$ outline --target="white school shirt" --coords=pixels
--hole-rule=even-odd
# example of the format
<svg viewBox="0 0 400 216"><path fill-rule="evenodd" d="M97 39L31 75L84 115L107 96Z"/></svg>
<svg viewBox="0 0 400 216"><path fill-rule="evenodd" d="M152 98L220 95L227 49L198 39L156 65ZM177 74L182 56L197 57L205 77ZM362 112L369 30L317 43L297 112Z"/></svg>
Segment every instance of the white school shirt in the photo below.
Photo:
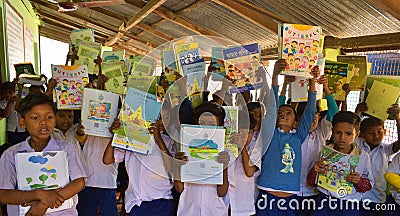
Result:
<svg viewBox="0 0 400 216"><path fill-rule="evenodd" d="M302 144L302 166L300 178L300 190L297 195L304 197L316 195L317 191L315 187L311 187L307 185L307 176L310 170L312 169L314 162L318 160L322 146L325 145L326 141L330 139L332 132L332 125L330 121L325 118L323 118L315 130L310 133Z"/></svg>
<svg viewBox="0 0 400 216"><path fill-rule="evenodd" d="M36 151L29 145L30 137L29 137L24 141L11 147L5 151L0 159L0 189L17 189L17 177L15 161L15 157L17 153L34 152ZM86 177L85 169L80 161L77 153L75 148L69 143L65 141L61 140L56 140L53 138L51 138L47 145L43 150L43 152L48 151L63 151L67 152L67 156L69 176L71 181L80 178ZM44 215L48 216L77 216L78 214L76 207L78 200L78 196L74 194L73 199L74 206L71 208L50 213ZM7 211L9 216L15 216L19 215L19 205L7 205Z"/></svg>
<svg viewBox="0 0 400 216"><path fill-rule="evenodd" d="M160 149L153 139L151 139L153 150L147 156L137 153L130 152L115 148L114 153L115 162L121 162L125 159L125 165L129 178L129 184L127 189L125 192L125 209L128 214L135 205L140 206L143 201L150 201L158 199L172 199L171 190L173 186L173 181L169 178L164 166ZM161 134L163 140L171 155L174 156L176 152L175 144L167 135Z"/></svg>
<svg viewBox="0 0 400 216"><path fill-rule="evenodd" d="M260 173L261 163L261 153L255 146L259 134L259 130L253 133L251 141L246 148L250 156L250 160L258 169L252 177L247 177L244 170L243 165L242 156L239 152L238 158L234 158L231 154L231 160L232 162L228 168L229 189L226 198L230 205L231 211L231 216L246 216L255 214L255 205L254 205L258 189L257 188L257 179Z"/></svg>
<svg viewBox="0 0 400 216"><path fill-rule="evenodd" d="M372 167L372 174L374 180L374 184L371 190L363 194L362 200L369 200L375 203L386 203L386 186L387 184L384 175L387 171L389 160L389 156L394 153L392 149L393 145L391 144L388 145L381 143L376 147L372 151L366 141L362 138L356 138L355 142L361 149L369 154Z"/></svg>
<svg viewBox="0 0 400 216"><path fill-rule="evenodd" d="M111 140L111 138L103 137L88 135L83 148L83 154L86 159L86 162L88 171L91 175L86 179L85 186L90 187L102 188L113 189L117 188L116 182L118 169L118 163L113 163L106 166L103 162L103 156L106 148L108 144Z"/></svg>
<svg viewBox="0 0 400 216"><path fill-rule="evenodd" d="M227 196L223 197L219 197L217 193L217 185L196 184L190 183L184 183L184 189L180 196L177 214L179 216L228 216L228 203L226 200Z"/></svg>
<svg viewBox="0 0 400 216"><path fill-rule="evenodd" d="M54 128L51 134L51 138L52 137L56 140L63 140L67 141L73 145L76 149L78 153L79 158L80 158L83 165L85 167L87 176L90 176L91 174L92 173L88 172L85 158L83 154L83 152L79 143L80 142L76 140L75 136L78 124L76 124L72 126L67 130L65 136L62 131L56 128Z"/></svg>
<svg viewBox="0 0 400 216"><path fill-rule="evenodd" d="M353 151L351 152L355 152L358 150L356 149L361 150L361 153L358 167L355 170L355 172L358 172L362 178L367 178L369 179L372 186L374 185L374 181L373 179L371 165L369 156L366 152L362 150L355 144L353 144ZM362 197L362 193L356 191L356 190L353 186L352 190L352 193L347 195L344 197L339 196L336 192L329 191L325 189L318 186L317 189L321 192L327 195L335 197L339 199L346 200L351 200L349 199L361 201ZM333 145L329 147L333 148Z"/></svg>
<svg viewBox="0 0 400 216"><path fill-rule="evenodd" d="M392 160L388 167L387 172L391 172L393 173L400 174L400 154L396 154L396 155ZM397 191L396 188L391 185L390 188L391 193L393 198L395 199L396 203L400 205L400 192Z"/></svg>
<svg viewBox="0 0 400 216"><path fill-rule="evenodd" d="M12 106L9 117L7 119L7 131L12 132L25 132L25 129L20 126L18 122L18 115L16 110L15 109L15 101L14 104ZM3 111L6 107L8 102L5 100L1 100L0 103L0 109L3 109Z"/></svg>

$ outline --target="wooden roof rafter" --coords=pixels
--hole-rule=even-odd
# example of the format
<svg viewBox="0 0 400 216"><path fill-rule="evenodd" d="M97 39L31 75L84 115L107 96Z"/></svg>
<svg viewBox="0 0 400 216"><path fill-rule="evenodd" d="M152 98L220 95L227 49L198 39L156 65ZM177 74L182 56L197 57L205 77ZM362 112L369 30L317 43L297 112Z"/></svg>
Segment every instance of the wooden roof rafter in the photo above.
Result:
<svg viewBox="0 0 400 216"><path fill-rule="evenodd" d="M123 35L126 32L142 21L145 17L151 13L165 2L167 0L151 0L145 4L135 16L130 18L125 24L124 22L124 27L120 29L120 30L115 37L105 43L109 46L115 44Z"/></svg>

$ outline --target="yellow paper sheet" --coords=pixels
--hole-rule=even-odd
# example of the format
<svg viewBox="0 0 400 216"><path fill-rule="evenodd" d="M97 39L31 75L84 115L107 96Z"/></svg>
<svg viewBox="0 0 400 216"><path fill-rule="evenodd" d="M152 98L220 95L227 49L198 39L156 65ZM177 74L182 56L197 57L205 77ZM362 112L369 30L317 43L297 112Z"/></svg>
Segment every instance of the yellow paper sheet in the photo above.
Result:
<svg viewBox="0 0 400 216"><path fill-rule="evenodd" d="M385 120L389 117L386 111L391 105L395 103L400 93L400 88L375 80L373 83L368 95L366 102L368 106L368 110L366 113L373 116L383 120Z"/></svg>

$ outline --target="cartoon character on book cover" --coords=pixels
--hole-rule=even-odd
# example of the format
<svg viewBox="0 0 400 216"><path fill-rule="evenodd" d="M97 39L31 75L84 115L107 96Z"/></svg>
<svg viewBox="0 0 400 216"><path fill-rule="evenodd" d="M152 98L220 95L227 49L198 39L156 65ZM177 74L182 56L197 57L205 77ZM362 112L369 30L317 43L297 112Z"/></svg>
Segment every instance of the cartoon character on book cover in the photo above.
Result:
<svg viewBox="0 0 400 216"><path fill-rule="evenodd" d="M321 154L321 159L327 166L325 173L318 173L317 185L330 191L337 192L339 188L343 188L347 190L347 194L352 194L353 183L345 181L345 177L352 172L355 172L355 170L358 166L360 158L360 155L351 155L342 153L335 150L329 147L323 146Z"/></svg>

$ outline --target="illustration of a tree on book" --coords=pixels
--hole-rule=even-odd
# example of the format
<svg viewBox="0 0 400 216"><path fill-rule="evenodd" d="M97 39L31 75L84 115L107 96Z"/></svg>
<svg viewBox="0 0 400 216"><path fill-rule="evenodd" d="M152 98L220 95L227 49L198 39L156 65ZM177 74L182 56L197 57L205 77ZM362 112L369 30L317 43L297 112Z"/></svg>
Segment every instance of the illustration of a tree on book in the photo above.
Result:
<svg viewBox="0 0 400 216"><path fill-rule="evenodd" d="M359 163L360 155L350 155L339 152L331 148L325 146L322 148L321 159L327 166L324 173L319 173L317 182L318 186L322 187L333 192L337 192L340 187L346 189L347 193L351 195L353 184L345 180L345 176L355 171Z"/></svg>
<svg viewBox="0 0 400 216"><path fill-rule="evenodd" d="M41 183L32 184L30 183L34 182L35 178L34 176L29 176L25 178L25 179L27 183L30 187L32 189L45 189L56 188L60 186L57 184L47 185L46 182L49 178L49 177L55 180L56 180L57 176L57 171L54 167L50 166L45 166L40 169L40 174L37 178ZM32 156L28 158L28 162L36 164L46 165L49 160L49 159L41 155L36 155L38 156Z"/></svg>

